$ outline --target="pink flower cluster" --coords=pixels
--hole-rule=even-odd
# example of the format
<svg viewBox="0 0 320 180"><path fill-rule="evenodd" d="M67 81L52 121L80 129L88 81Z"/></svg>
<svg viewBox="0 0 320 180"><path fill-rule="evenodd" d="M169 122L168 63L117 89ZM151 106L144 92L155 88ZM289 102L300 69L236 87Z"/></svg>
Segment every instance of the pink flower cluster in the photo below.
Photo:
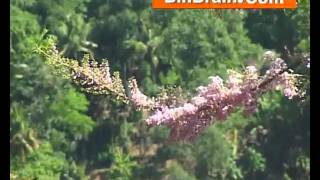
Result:
<svg viewBox="0 0 320 180"><path fill-rule="evenodd" d="M141 108L149 108L153 106L154 102L154 101L142 93L139 89L137 83L135 79L133 79L129 82L129 86L131 90L131 95L130 99L134 106Z"/></svg>
<svg viewBox="0 0 320 180"><path fill-rule="evenodd" d="M296 74L288 73L290 72L285 71L287 68L287 66L283 60L279 58L277 58L272 64L270 69L266 72L264 79L269 80L271 81L265 84L267 85L259 87L260 89L265 91L268 90L278 89L282 89L284 93L284 95L290 99L294 98L293 97L298 95L298 90L295 84L296 84Z"/></svg>
<svg viewBox="0 0 320 180"><path fill-rule="evenodd" d="M111 94L116 96L118 100L121 100L126 103L130 101L135 107L142 108L149 110L152 114L146 119L146 123L151 126L164 125L171 129L170 140L191 140L198 136L205 128L214 122L226 120L235 109L239 107L243 107L244 113L248 115L254 113L256 110L258 99L263 93L272 90L283 90L284 95L291 99L299 94L296 84L296 74L292 74L283 60L279 58L271 51L267 51L264 56L266 60L272 61L270 69L266 71L265 75L259 77L257 69L253 66L248 66L243 73L232 71L227 72L229 75L225 83L220 77L216 76L210 77L211 82L206 86L199 87L195 96L189 100L179 99L181 94L171 93L165 93L156 99L150 98L142 93L139 89L136 80L132 79L129 83L131 92L128 98L119 73L115 72L111 75L107 61L100 63L100 65L95 61L90 61L89 55L84 56L81 66L76 60L65 59L60 55L53 45L53 49L48 51L42 50L38 51L47 59L47 63L52 66L64 77L71 78L87 92L97 94ZM303 56L306 61L308 68L310 65L310 58L308 54Z"/></svg>
<svg viewBox="0 0 320 180"><path fill-rule="evenodd" d="M286 73L287 67L282 59L276 59L264 76L259 77L256 68L253 66L248 66L243 74L233 71L229 71L229 76L225 84L219 76L209 77L211 81L207 86L200 86L197 90L197 94L188 102L178 107L171 107L155 102L140 92L135 84L131 91L132 97L132 101L135 105L144 107L152 105L154 110L151 116L146 119L147 124L153 126L164 125L171 129L170 140L174 141L181 140L185 140L189 141L194 139L207 127L215 121L221 121L226 120L229 115L238 107L244 107L244 113L249 114L256 112L257 101L258 97L268 90L281 89L284 91L284 95L290 98L297 95L297 89L295 86L295 76L287 72Z"/></svg>

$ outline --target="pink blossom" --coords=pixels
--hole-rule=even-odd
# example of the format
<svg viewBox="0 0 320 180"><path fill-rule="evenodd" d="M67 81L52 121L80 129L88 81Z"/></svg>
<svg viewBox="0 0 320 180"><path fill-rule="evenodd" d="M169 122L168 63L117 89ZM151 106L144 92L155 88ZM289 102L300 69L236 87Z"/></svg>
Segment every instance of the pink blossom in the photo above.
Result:
<svg viewBox="0 0 320 180"><path fill-rule="evenodd" d="M293 99L291 98L297 95L297 93L295 91L289 88L285 88L284 91L284 95L288 97L288 99Z"/></svg>
<svg viewBox="0 0 320 180"><path fill-rule="evenodd" d="M223 86L223 80L218 76L211 76L208 78L212 81L211 82L208 86L212 89L214 90L219 89Z"/></svg>
<svg viewBox="0 0 320 180"><path fill-rule="evenodd" d="M278 84L282 84L280 85L283 86L284 95L290 99L294 98L293 97L298 95L297 88L295 85L296 81L295 75L287 73L288 72L284 72L280 77L281 78L278 80L282 82Z"/></svg>
<svg viewBox="0 0 320 180"><path fill-rule="evenodd" d="M254 66L247 66L245 72L248 74L252 75L256 75L257 71L256 67Z"/></svg>
<svg viewBox="0 0 320 180"><path fill-rule="evenodd" d="M197 88L197 94L192 98L190 102L185 103L176 107L169 107L158 102L153 103L134 86L132 100L136 104L142 106L148 106L156 104L154 113L146 119L147 125L164 125L171 129L170 136L170 140L193 140L207 127L216 121L221 121L226 120L237 107L243 106L245 115L250 115L256 111L258 99L262 94L268 90L275 90L277 86L284 91L284 95L291 99L292 97L297 95L297 89L295 85L295 75L285 72L283 72L287 67L282 59L276 59L271 65L265 76L259 77L256 68L252 66L248 66L243 74L233 71L229 71L229 76L225 85L219 76L210 76L211 82L206 86L201 86Z"/></svg>
<svg viewBox="0 0 320 180"><path fill-rule="evenodd" d="M277 75L282 71L287 68L287 66L283 59L279 58L275 58L277 59L273 62L272 61L271 67L266 73L266 75L276 76Z"/></svg>
<svg viewBox="0 0 320 180"><path fill-rule="evenodd" d="M185 105L184 103L183 109L184 113L189 114L195 113L195 112L197 109L198 108L194 105L190 103L186 103Z"/></svg>
<svg viewBox="0 0 320 180"><path fill-rule="evenodd" d="M137 83L135 79L134 79L130 81L131 95L131 102L136 106L141 107L145 107L152 106L153 103L154 105L154 102L141 92L138 88L138 87Z"/></svg>
<svg viewBox="0 0 320 180"><path fill-rule="evenodd" d="M192 98L192 103L196 105L197 106L199 106L207 102L207 101L204 97L198 96L194 96L196 97Z"/></svg>
<svg viewBox="0 0 320 180"><path fill-rule="evenodd" d="M239 86L239 83L240 85L243 81L242 76L240 73L233 71L229 71L229 75L227 83L228 85L228 87L233 88Z"/></svg>

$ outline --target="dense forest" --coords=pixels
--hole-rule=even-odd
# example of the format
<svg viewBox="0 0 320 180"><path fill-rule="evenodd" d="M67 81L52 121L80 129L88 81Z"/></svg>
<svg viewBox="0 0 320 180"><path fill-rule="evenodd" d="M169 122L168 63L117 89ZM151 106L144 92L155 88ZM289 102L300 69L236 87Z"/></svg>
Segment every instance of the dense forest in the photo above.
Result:
<svg viewBox="0 0 320 180"><path fill-rule="evenodd" d="M10 179L68 180L75 179L147 179L180 180L197 179L230 180L236 179L261 180L303 180L310 179L310 114L309 85L310 61L305 63L300 59L308 59L310 50L310 37L309 0L298 0L298 8L294 10L153 10L148 0L27 0L10 0ZM128 79L134 76L142 92L151 96L164 92L178 96L189 96L195 92L196 88L209 82L208 76L218 75L225 79L229 70L242 71L245 66L254 65L263 73L268 67L268 59L264 57L265 52L272 52L283 59L289 66L301 61L293 70L301 75L299 88L304 90L303 97L290 99L284 97L282 92L274 91L266 93L259 100L257 110L252 116L244 116L239 108L222 122L216 122L202 132L194 141L188 142L181 141L173 142L168 141L169 129L163 126L150 127L145 123L148 113L118 101L114 96L102 94L93 94L82 90L72 81L57 74L41 55L34 50L41 44L46 43L49 35L57 40L56 46L60 54L71 59L80 59L87 55L98 61L108 60L111 71L118 71L124 85L128 88Z"/></svg>

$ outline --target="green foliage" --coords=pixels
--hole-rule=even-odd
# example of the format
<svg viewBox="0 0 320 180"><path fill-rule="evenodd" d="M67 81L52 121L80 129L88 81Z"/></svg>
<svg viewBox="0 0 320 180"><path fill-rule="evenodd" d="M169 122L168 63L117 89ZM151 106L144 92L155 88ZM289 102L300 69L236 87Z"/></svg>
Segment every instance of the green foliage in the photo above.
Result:
<svg viewBox="0 0 320 180"><path fill-rule="evenodd" d="M33 41L37 36L40 32L40 25L39 25L37 20L37 16L16 6L11 6L10 9L10 25L11 23L10 30L10 37L11 52L19 52L19 51L23 52L28 51L30 46L32 46ZM20 54L14 54L17 55L22 55Z"/></svg>
<svg viewBox="0 0 320 180"><path fill-rule="evenodd" d="M120 147L114 147L110 149L113 156L113 162L109 170L111 172L107 175L112 179L128 179L132 178L132 172L133 168L137 167L137 166L136 162L131 160L129 155L125 154Z"/></svg>
<svg viewBox="0 0 320 180"><path fill-rule="evenodd" d="M178 164L174 163L175 164L172 164L168 170L167 176L166 179L175 180L196 180L196 178L191 175L186 171Z"/></svg>
<svg viewBox="0 0 320 180"><path fill-rule="evenodd" d="M55 102L52 103L50 109L52 114L50 115L53 120L52 120L57 128L58 128L71 136L75 137L79 137L88 135L92 130L95 124L95 122L88 116L84 114L88 107L89 103L86 99L84 95L78 93L74 90L70 89L69 91L59 95L58 96Z"/></svg>
<svg viewBox="0 0 320 180"><path fill-rule="evenodd" d="M198 178L203 179L239 179L243 178L241 170L237 167L235 162L235 158L232 154L232 148L230 143L225 139L223 134L215 127L210 127L200 138L195 145L196 159L197 159L196 174Z"/></svg>
<svg viewBox="0 0 320 180"><path fill-rule="evenodd" d="M292 158L288 164L285 164L286 171L284 175L285 176L289 179L293 179L297 177L301 179L310 179L310 158L305 155L296 152L293 154L292 152L292 156L295 158Z"/></svg>
<svg viewBox="0 0 320 180"><path fill-rule="evenodd" d="M49 73L49 69L44 63L43 59L34 53L36 46L40 43L45 47L50 47L54 42L54 38L47 42L42 40L46 32L41 30L45 27L39 21L39 14L33 13L35 6L39 5L37 1L32 2L20 3L11 1L11 5L10 30L11 34L10 53L10 95L11 99L10 112L10 146L14 150L10 151L11 166L11 170L18 179L59 179L59 177L69 166L70 161L65 160L73 157L70 156L66 157L68 153L73 152L77 143L91 131L95 123L89 116L85 115L89 103L83 95L70 88L67 82L54 75Z"/></svg>
<svg viewBox="0 0 320 180"><path fill-rule="evenodd" d="M18 179L49 179L47 180L59 179L59 177L61 173L66 166L66 161L63 153L54 151L49 143L43 143L38 150L35 151L31 153L27 156L27 162L26 164L14 163L13 171L15 175L16 175Z"/></svg>
<svg viewBox="0 0 320 180"><path fill-rule="evenodd" d="M310 0L299 0L297 10L243 11L238 15L223 10L217 17L216 12L208 12L190 13L194 10L151 10L150 1L138 0L90 0L48 1L36 0L12 1L10 3L10 111L10 177L18 179L90 179L92 174L97 178L124 179L292 179L310 179L310 123L309 82L302 82L307 94L304 102L294 101L290 102L282 98L279 93L269 93L260 100L258 112L252 117L243 117L240 112L234 114L224 123L220 123L208 129L196 142L188 144L169 144L165 140L169 133L166 127L148 129L142 119L149 114L134 111L129 107L114 101L112 97L94 96L76 91L69 81L62 78L62 74L53 74L52 68L46 65L46 56L39 56L38 53L48 52L56 45L61 52L57 59L66 63L77 62L86 54L84 59L95 58L100 59L108 57L112 71L119 71L119 77L126 79L134 75L145 92L151 95L161 92L163 86L180 86L190 91L182 93L188 95L195 87L208 81L207 77L213 74L226 75L226 69L241 69L245 65L256 65L261 68L264 62L261 58L262 47L276 50L281 56L285 55L282 47L287 46L291 53L308 53L310 48L309 18ZM299 71L308 79L310 73L303 67L299 67ZM70 75L69 69L57 66L60 71ZM168 167L165 162L175 162ZM123 80L125 89L128 83ZM169 96L175 92L168 91Z"/></svg>
<svg viewBox="0 0 320 180"><path fill-rule="evenodd" d="M248 155L245 155L249 158L247 160L248 166L248 168L247 166L249 172L246 173L254 173L258 171L264 171L265 169L265 159L262 154L258 152L253 148L248 148L247 151Z"/></svg>
<svg viewBox="0 0 320 180"><path fill-rule="evenodd" d="M192 16L188 16L178 15L171 19L171 23L164 29L162 34L163 38L163 43L157 48L156 53L161 63L175 68L164 69L166 73L164 76L168 79L173 79L168 83L180 84L184 86L194 88L207 79L213 73L221 75L226 75L226 70L232 68L240 68L245 64L249 64L253 59L255 60L259 59L259 53L261 52L261 48L251 43L247 37L241 21L241 17L227 18L222 20L214 16L206 17L206 13L198 13ZM192 27L197 27L196 29Z"/></svg>
<svg viewBox="0 0 320 180"><path fill-rule="evenodd" d="M87 40L87 37L90 32L91 28L90 22L87 22L85 18L86 6L87 0L80 0L82 1L74 0L70 1L38 1L33 8L36 13L41 15L41 21L44 25L44 27L48 28L51 33L59 37L60 40L59 43L63 50L62 50L65 54L75 56L79 56L79 51L90 53L90 49L89 48L95 47L95 44Z"/></svg>
<svg viewBox="0 0 320 180"><path fill-rule="evenodd" d="M283 11L271 10L263 10L250 13L249 14L246 19L246 26L249 31L248 35L252 38L254 42L260 43L264 47L270 49L275 49L279 52L283 52L285 45L292 54L294 49L297 48L306 52L310 51L310 0L302 0L297 3L298 8L294 10Z"/></svg>

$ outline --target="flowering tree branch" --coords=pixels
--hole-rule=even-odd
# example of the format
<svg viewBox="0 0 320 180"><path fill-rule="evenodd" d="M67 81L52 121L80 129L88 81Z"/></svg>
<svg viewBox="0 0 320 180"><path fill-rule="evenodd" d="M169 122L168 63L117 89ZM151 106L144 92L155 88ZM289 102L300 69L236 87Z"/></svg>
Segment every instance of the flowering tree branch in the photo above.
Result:
<svg viewBox="0 0 320 180"><path fill-rule="evenodd" d="M97 94L113 94L117 99L126 103L130 103L136 108L149 110L151 114L146 120L146 123L151 126L165 125L170 129L170 140L174 141L183 140L189 141L194 139L210 125L215 122L226 120L229 115L239 107L243 107L246 115L252 114L256 111L258 99L264 93L271 90L282 90L286 96L290 99L300 94L296 85L298 75L293 73L282 59L278 58L272 58L270 69L266 71L265 75L259 76L257 69L253 66L247 66L243 74L232 70L228 72L229 77L224 84L220 77L216 76L209 77L212 81L206 86L202 86L198 87L196 95L192 98L182 103L178 103L174 101L170 101L171 96L160 96L156 98L151 98L142 93L138 88L137 81L133 78L129 80L130 95L126 95L118 72L114 72L112 77L106 60L99 64L95 61L89 62L89 56L84 56L81 66L78 61L64 58L57 51L53 43L48 43L50 45L38 48L37 52L45 57L48 64L55 68L57 72L61 74L65 77L71 79L77 84L81 86L86 92Z"/></svg>

